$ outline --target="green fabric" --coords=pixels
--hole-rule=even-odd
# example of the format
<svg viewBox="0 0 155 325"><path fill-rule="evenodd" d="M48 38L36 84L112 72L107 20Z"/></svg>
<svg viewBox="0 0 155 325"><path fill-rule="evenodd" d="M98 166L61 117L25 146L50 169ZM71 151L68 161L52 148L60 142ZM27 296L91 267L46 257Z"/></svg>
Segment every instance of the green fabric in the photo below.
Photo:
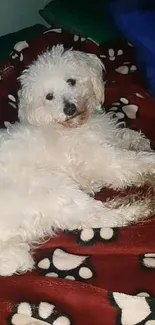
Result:
<svg viewBox="0 0 155 325"><path fill-rule="evenodd" d="M98 43L100 43L120 38L120 36L113 25L111 20L105 9L106 3L109 0L98 0L94 1L82 0L55 0L47 4L43 9L39 11L40 15L50 24L55 24L64 28L76 34L79 34L83 36L88 37L92 39Z"/></svg>
<svg viewBox="0 0 155 325"><path fill-rule="evenodd" d="M44 31L46 28L45 26L40 24L37 24L28 28L23 29L17 32L11 33L0 37L0 62L1 62L6 59L12 51L15 44L21 41L25 40L30 41L34 38L40 33Z"/></svg>

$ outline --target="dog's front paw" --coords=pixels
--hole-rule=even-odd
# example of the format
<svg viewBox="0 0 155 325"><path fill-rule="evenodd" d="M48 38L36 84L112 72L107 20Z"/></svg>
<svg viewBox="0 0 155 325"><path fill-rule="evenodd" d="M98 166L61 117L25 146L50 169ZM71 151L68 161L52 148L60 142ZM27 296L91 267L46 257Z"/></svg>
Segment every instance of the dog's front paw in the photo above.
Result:
<svg viewBox="0 0 155 325"><path fill-rule="evenodd" d="M29 246L26 244L18 244L4 243L6 244L2 244L2 246L0 250L0 275L3 276L10 276L14 274L21 273L25 273L32 270L34 266L34 261L29 251Z"/></svg>
<svg viewBox="0 0 155 325"><path fill-rule="evenodd" d="M135 142L135 146L137 146L137 151L151 151L150 141L146 138L145 137L141 137L139 140L138 142L137 140L137 145Z"/></svg>

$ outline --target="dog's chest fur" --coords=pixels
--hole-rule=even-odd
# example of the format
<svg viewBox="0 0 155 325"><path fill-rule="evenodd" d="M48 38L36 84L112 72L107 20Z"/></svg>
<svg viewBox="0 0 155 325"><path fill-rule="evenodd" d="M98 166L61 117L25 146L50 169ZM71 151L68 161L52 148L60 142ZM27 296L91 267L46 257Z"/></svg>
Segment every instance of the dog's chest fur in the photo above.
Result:
<svg viewBox="0 0 155 325"><path fill-rule="evenodd" d="M114 142L114 128L111 127L111 122L105 117L100 116L94 119L90 120L87 124L75 129L68 129L55 124L37 128L24 126L19 124L9 130L8 141L3 142L3 146L1 148L1 180L6 173L8 178L12 179L27 178L31 170L38 172L38 171L43 169L48 171L61 170L69 172L68 168L74 169L74 165L77 169L78 164L85 163L89 159L90 155L96 152L98 146L108 144L112 137Z"/></svg>

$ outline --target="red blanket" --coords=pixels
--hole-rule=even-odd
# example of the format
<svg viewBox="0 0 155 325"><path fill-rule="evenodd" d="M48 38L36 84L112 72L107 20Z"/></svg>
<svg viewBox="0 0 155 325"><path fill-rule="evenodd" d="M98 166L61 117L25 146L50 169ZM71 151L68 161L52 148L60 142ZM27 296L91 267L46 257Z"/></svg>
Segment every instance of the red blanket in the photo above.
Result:
<svg viewBox="0 0 155 325"><path fill-rule="evenodd" d="M72 233L61 233L55 238L48 241L35 252L36 266L34 272L20 276L15 276L8 278L0 278L0 325L12 324L17 325L37 324L68 325L111 325L115 324L126 325L155 325L155 301L153 297L155 293L155 217L139 225L117 229L108 228L83 230ZM103 60L106 68L105 78L106 82L106 100L105 107L118 117L119 122L123 125L127 125L136 129L141 129L151 140L152 147L154 148L155 134L154 130L155 122L155 103L144 89L141 83L134 61L134 48L128 43L99 45L58 28L54 30L48 30L38 38L29 44L25 41L18 43L8 59L0 67L0 125L4 127L4 121L14 122L17 118L17 95L18 83L16 79L20 73L38 54L54 44L62 43L67 47L73 47L80 50L95 53ZM116 195L105 189L95 197L103 201L107 196Z"/></svg>

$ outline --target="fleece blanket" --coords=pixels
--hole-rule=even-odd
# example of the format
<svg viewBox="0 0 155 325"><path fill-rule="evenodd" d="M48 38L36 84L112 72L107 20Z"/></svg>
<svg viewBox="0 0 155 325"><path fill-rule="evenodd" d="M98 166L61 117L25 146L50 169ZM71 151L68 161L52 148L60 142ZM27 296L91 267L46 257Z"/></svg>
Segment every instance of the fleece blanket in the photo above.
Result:
<svg viewBox="0 0 155 325"><path fill-rule="evenodd" d="M81 231L59 233L56 237L49 240L35 251L36 268L33 272L22 275L16 275L9 278L0 277L0 325L24 325L28 324L49 325L94 325L155 325L155 216L143 223L123 228L115 229L111 228L93 229L85 229ZM0 124L3 128L6 121L13 122L17 120L17 99L18 83L17 78L22 70L36 58L37 54L57 43L62 43L67 47L73 47L83 51L95 53L103 60L106 68L105 78L106 90L106 97L105 108L118 118L119 123L138 130L142 130L151 141L152 147L155 148L155 103L140 81L140 76L134 62L134 47L126 42L100 45L94 43L90 40L69 33L59 28L51 28L31 42L24 40L15 45L9 57L0 67ZM110 196L117 194L104 188L101 193L96 194L96 199L103 200Z"/></svg>

